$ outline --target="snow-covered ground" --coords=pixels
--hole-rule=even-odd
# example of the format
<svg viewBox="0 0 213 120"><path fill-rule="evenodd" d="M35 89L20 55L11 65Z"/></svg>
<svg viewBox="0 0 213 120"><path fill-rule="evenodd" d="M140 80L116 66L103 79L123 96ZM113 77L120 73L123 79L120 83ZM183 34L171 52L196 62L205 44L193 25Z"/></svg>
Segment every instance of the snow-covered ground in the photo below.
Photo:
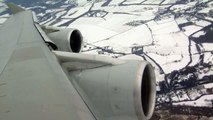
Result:
<svg viewBox="0 0 213 120"><path fill-rule="evenodd" d="M159 103L172 102L173 105L204 106L210 106L211 102L213 99L213 93L208 91L213 88L213 38L212 33L213 35L213 2L210 0L195 0L191 1L167 0L110 0L106 1L102 0L98 0L98 2L82 0L81 1L67 0L66 2L60 3L61 7L51 7L39 5L30 7L31 9L36 10L36 12L41 24L70 28L76 28L80 30L84 36L85 44L83 52L91 54L101 54L123 59L138 59L147 60L155 67L157 79L158 101ZM5 16L1 16L0 20L0 24L4 22L8 16L6 13ZM0 3L0 11L4 9L3 4ZM51 1L47 1L46 4L56 4ZM74 2L76 6L70 5Z"/></svg>
<svg viewBox="0 0 213 120"><path fill-rule="evenodd" d="M185 106L183 105L187 106L191 106L202 107L200 106L204 107L202 106L209 107L213 107L212 103L212 99L209 98L213 98L213 95L206 95L204 96L203 96L200 98L196 100L192 101L187 101L175 103L172 104L176 106L180 105Z"/></svg>

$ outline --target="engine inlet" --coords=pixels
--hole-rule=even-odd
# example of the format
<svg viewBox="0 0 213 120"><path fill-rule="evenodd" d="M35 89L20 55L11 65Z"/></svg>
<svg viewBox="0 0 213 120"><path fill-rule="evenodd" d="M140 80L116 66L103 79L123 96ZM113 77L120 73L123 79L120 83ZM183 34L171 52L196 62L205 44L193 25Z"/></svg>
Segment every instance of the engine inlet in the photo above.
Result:
<svg viewBox="0 0 213 120"><path fill-rule="evenodd" d="M82 36L80 32L81 31L75 30L74 30L71 35L70 38L70 47L72 51L72 52L77 53L79 53L81 50L83 39L82 41Z"/></svg>
<svg viewBox="0 0 213 120"><path fill-rule="evenodd" d="M154 110L155 104L156 91L155 86L155 78L154 74L155 76L152 66L149 64L148 63L144 70L143 77L142 75L141 91L141 98L142 108L143 112L147 119L149 119L152 115Z"/></svg>

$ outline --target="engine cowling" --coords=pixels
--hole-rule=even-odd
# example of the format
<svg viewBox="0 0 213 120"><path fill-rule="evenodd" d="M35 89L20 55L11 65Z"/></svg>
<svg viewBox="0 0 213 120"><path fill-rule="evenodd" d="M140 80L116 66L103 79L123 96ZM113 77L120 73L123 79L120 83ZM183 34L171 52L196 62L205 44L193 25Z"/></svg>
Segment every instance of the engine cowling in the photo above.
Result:
<svg viewBox="0 0 213 120"><path fill-rule="evenodd" d="M112 66L108 66L96 68L77 71L73 71L69 72L70 78L74 86L80 94L89 108L97 119L106 120L145 120L150 119L153 113L155 104L156 88L155 81L155 74L152 66L148 62L142 61L144 62L138 61L127 61L126 63L118 65Z"/></svg>
<svg viewBox="0 0 213 120"><path fill-rule="evenodd" d="M70 28L68 29L58 29L54 28L54 29L52 28L50 33L47 33L47 36L54 42L57 47L59 51L63 51L70 52L79 53L81 51L83 44L83 38L81 32L79 30Z"/></svg>

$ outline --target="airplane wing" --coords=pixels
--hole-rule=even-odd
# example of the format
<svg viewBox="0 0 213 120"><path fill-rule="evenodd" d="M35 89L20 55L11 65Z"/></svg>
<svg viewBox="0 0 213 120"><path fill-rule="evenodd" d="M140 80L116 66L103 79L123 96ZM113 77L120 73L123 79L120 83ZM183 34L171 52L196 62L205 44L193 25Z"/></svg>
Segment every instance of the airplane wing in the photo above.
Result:
<svg viewBox="0 0 213 120"><path fill-rule="evenodd" d="M1 56L0 65L0 119L3 120L71 120L69 119L78 120L94 120L93 116L73 86L69 81L67 77L58 63L56 56L49 50L45 43L40 34L34 25L32 13L29 11L23 11L11 16L2 27L0 31L0 58Z"/></svg>
<svg viewBox="0 0 213 120"><path fill-rule="evenodd" d="M82 41L80 33L78 30L71 29L65 30L54 30L50 33L45 33L37 22L35 21L34 16L31 11L26 11L13 4L7 5L11 8L14 14L1 26L0 33L0 108L0 120L131 120L145 120L151 118L154 109L155 97L155 78L152 66L146 61L126 61L95 55L91 55L79 53L82 46Z"/></svg>
<svg viewBox="0 0 213 120"><path fill-rule="evenodd" d="M19 12L25 11L25 9L24 9L20 7L19 7L13 3L7 3L8 8L9 7L13 14L15 14Z"/></svg>

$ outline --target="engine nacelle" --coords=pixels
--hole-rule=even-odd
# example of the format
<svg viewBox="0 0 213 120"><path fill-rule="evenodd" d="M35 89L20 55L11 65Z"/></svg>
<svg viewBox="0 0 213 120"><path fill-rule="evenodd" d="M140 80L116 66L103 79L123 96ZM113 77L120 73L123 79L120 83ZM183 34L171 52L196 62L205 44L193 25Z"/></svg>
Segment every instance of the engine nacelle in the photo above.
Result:
<svg viewBox="0 0 213 120"><path fill-rule="evenodd" d="M155 74L152 66L148 62L134 61L127 61L126 63L113 66L108 66L78 71L74 71L69 73L71 77L71 81L84 100L87 105L97 119L104 120L145 120L150 119L153 113L155 104L156 88L155 78Z"/></svg>
<svg viewBox="0 0 213 120"><path fill-rule="evenodd" d="M59 51L63 51L70 52L79 53L81 51L83 44L83 38L80 31L76 29L68 28L70 29L57 29L55 28L50 30L53 30L50 33L46 32L48 37L54 42L57 47ZM49 30L48 28L47 30Z"/></svg>

